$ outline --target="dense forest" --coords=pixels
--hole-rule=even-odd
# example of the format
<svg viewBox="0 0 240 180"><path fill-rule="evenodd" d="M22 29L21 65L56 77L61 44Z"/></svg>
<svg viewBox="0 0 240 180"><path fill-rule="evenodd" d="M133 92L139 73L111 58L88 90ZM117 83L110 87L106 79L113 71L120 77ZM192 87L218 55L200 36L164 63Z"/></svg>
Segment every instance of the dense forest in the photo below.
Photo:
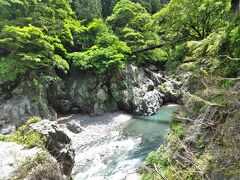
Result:
<svg viewBox="0 0 240 180"><path fill-rule="evenodd" d="M213 1L198 1L194 2L186 1L172 1L162 8L167 2L158 0L133 2L125 0L120 2L112 1L70 1L66 0L50 1L27 1L5 0L1 2L1 22L0 26L1 32L1 49L0 53L1 61L1 73L0 80L2 89L10 88L9 84L13 85L18 82L24 79L33 78L40 75L48 75L52 76L57 73L64 76L69 70L74 68L92 70L98 73L104 73L123 68L125 64L134 61L137 63L146 63L151 62L163 65L163 68L177 65L190 60L193 55L198 55L192 51L199 51L199 55L212 56L217 57L222 54L215 62L212 57L210 63L215 63L223 70L225 77L233 77L238 76L239 66L238 60L230 60L239 57L238 40L239 32L238 19L231 11L231 2L227 0L223 1L211 0ZM219 43L210 42L213 39ZM213 46L212 48L206 49L207 46ZM196 64L198 60L193 60Z"/></svg>
<svg viewBox="0 0 240 180"><path fill-rule="evenodd" d="M138 115L143 115L135 113L136 96L143 91L130 92L129 81L134 81L136 87L140 88L141 84L135 83L135 76L126 83L122 76L127 76L131 73L121 74L131 65L143 70L149 76L153 74L149 70L158 71L180 83L176 89L181 90L181 97L164 99L162 103L172 102L181 104L182 108L175 116L171 126L171 130L164 143L156 152L150 153L146 161L146 165L139 170L143 179L238 179L240 175L239 131L240 85L240 0L0 0L0 110L0 122L6 119L4 112L14 118L6 123L13 122L19 127L23 123L16 123L18 119L11 109L7 109L4 105L12 100L18 101L22 95L35 97L32 102L40 101L41 108L49 112L55 111L60 114L85 112L89 113L106 105L105 112L118 109ZM78 96L70 97L75 101L73 107L67 109L69 100L58 106L54 99L57 93L49 95L49 90L59 84L68 84L72 76L77 79L86 76L95 77L100 83L90 90L86 88L81 92L86 99L77 102ZM43 138L35 134L28 133L23 137L26 130L20 129L14 137L7 138L0 136L0 140L30 143L30 147L42 145ZM116 92L125 88L128 95L133 94L134 100L127 99L125 103L119 101L126 95ZM77 87L83 85L89 86L94 83L89 79L72 86ZM84 95L88 91L97 94L96 103L92 99L88 101L92 95ZM97 100L99 92L102 99L106 91L111 100ZM154 82L160 91L166 92L166 88ZM66 92L62 92L61 97L70 96ZM85 103L91 104L91 108L83 107ZM152 87L148 86L146 91L153 91ZM101 93L97 88L101 88L105 91ZM49 100L51 108L47 108ZM69 176L71 171L64 174ZM33 118L33 122L40 121ZM140 72L134 75L141 76ZM65 89L71 88L66 85ZM0 124L0 128L5 125Z"/></svg>

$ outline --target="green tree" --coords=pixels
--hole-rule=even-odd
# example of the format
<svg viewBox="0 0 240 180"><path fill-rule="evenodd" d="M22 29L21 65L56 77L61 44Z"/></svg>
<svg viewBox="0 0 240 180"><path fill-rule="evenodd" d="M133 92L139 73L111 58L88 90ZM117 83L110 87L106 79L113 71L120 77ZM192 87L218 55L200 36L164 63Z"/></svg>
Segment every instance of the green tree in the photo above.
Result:
<svg viewBox="0 0 240 180"><path fill-rule="evenodd" d="M226 19L230 9L231 5L229 0L171 0L168 4L155 15L155 20L159 23L160 27L160 31L165 32L164 36L170 39L180 39L183 37L187 37L191 39L203 39L216 29L223 26L227 23Z"/></svg>
<svg viewBox="0 0 240 180"><path fill-rule="evenodd" d="M140 3L149 13L153 14L160 10L163 6L165 4L170 0L132 0L132 2L136 3ZM105 17L109 16L111 15L115 5L121 0L101 0L102 8L102 16Z"/></svg>
<svg viewBox="0 0 240 180"><path fill-rule="evenodd" d="M72 4L71 2L74 11L75 11L76 14L78 19L81 20L85 20L90 21L94 19L95 18L101 18L102 16L102 7L101 0L73 0Z"/></svg>
<svg viewBox="0 0 240 180"><path fill-rule="evenodd" d="M31 26L23 27L23 28L15 26L5 26L0 34L0 49L5 52L0 58L0 84L10 81L14 81L18 78L16 77L29 78L34 75L38 75L42 73L47 73L55 67L65 71L69 69L68 63L62 58L58 55L54 53L55 48L53 44L54 44L54 38L45 35L41 29L30 25Z"/></svg>
<svg viewBox="0 0 240 180"><path fill-rule="evenodd" d="M126 58L126 53L130 53L130 48L123 42L118 39L109 28L102 20L98 19L94 19L94 21L89 24L83 36L92 37L88 39L88 44L89 48L82 52L75 52L70 55L72 60L72 64L80 69L86 70L87 69L91 69L100 74L121 69L125 66Z"/></svg>
<svg viewBox="0 0 240 180"><path fill-rule="evenodd" d="M134 52L147 47L155 45L160 43L159 37L157 33L157 29L156 25L151 16L139 3L135 3L129 0L120 0L115 7L111 16L106 19L107 23L111 26L115 33L119 36L120 40L126 42L129 47L131 47L132 51ZM141 61L146 60L159 60L156 54L161 54L160 50L154 50L144 53L138 54L136 58Z"/></svg>

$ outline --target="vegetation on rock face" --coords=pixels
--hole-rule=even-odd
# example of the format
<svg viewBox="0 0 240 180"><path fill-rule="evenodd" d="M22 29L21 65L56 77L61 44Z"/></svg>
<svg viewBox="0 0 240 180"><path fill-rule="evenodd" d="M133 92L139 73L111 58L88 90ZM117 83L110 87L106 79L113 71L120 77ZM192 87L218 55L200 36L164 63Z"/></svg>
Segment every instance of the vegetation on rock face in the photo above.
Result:
<svg viewBox="0 0 240 180"><path fill-rule="evenodd" d="M0 139L1 141L10 142L15 142L19 144L23 144L30 148L37 147L44 149L47 139L38 133L36 132L31 131L27 131L26 129L30 124L35 123L41 121L41 118L36 117L32 117L23 125L19 127L17 131L15 133L8 135L0 135Z"/></svg>
<svg viewBox="0 0 240 180"><path fill-rule="evenodd" d="M240 143L238 130L239 108L240 42L240 31L239 0L172 0L168 1L160 0L91 0L87 1L81 0L0 0L0 95L13 91L21 82L26 80L31 81L40 76L47 80L58 77L66 77L69 71L76 70L94 71L96 75L107 73L111 75L117 71L123 69L127 63L155 64L163 69L176 74L183 83L188 92L185 96L185 107L176 119L172 126L172 130L163 146L157 151L149 155L147 167L144 172L144 178L183 179L206 179L215 176L228 178L239 176L239 162L237 149ZM1 136L1 140L25 143L29 146L42 146L45 139L33 132L25 132L26 125L19 128L17 132L9 136Z"/></svg>
<svg viewBox="0 0 240 180"><path fill-rule="evenodd" d="M240 165L236 158L239 154L239 141L235 138L240 136L236 129L239 125L237 116L239 109L239 59L239 15L233 15L230 11L230 1L170 1L155 17L167 38L174 41L177 38L178 45L170 45L170 49L166 49L169 57L166 62L167 68L177 71L179 76L189 73L189 79L184 84L189 88L183 99L184 103L183 109L177 115L166 141L157 151L150 154L147 160L147 165L142 174L144 179L199 179L238 178L239 172L237 169ZM235 125L229 126L230 122ZM176 12L182 14L177 16ZM220 16L223 18L216 18Z"/></svg>

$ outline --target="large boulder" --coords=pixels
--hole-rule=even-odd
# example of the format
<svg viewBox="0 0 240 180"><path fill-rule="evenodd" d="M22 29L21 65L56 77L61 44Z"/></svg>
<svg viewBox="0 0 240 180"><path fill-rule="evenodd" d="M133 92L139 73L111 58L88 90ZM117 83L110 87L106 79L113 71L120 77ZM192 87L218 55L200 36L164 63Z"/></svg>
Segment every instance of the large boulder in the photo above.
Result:
<svg viewBox="0 0 240 180"><path fill-rule="evenodd" d="M48 153L38 148L27 149L22 145L17 144L13 142L0 142L0 160L1 158L0 165L0 179L8 180L15 179L24 179L29 180L44 179L67 180L67 177L61 173L60 167L55 158L54 158Z"/></svg>
<svg viewBox="0 0 240 180"><path fill-rule="evenodd" d="M163 94L163 99L164 103L173 103L182 104L181 100L182 96L182 91L180 90L181 86L181 83L175 80L168 78L164 78L163 84L162 82L158 87L159 91Z"/></svg>
<svg viewBox="0 0 240 180"><path fill-rule="evenodd" d="M28 126L27 130L31 130L40 134L41 134L47 138L46 148L50 153L53 157L55 157L60 165L62 173L65 175L70 176L71 174L72 169L74 165L75 160L74 159L75 155L75 151L72 146L71 141L71 140L65 133L62 129L60 129L57 123L47 120L42 120L42 121L32 124Z"/></svg>
<svg viewBox="0 0 240 180"><path fill-rule="evenodd" d="M120 109L137 115L151 115L155 114L162 104L163 103L162 96L159 91L155 89L156 85L161 81L155 82L151 79L150 80L149 74L143 68L139 68L133 65L129 65L121 72L115 74L111 81L111 92L114 98L117 102ZM157 76L154 72L150 75L157 77Z"/></svg>
<svg viewBox="0 0 240 180"><path fill-rule="evenodd" d="M16 127L17 127L25 123L29 117L36 116L49 119L54 121L57 117L56 113L49 105L47 99L45 88L44 86L40 84L36 84L32 85L33 83L28 82L24 82L14 90L11 93L11 97L6 99L7 98L2 98L5 96L0 96L0 134L9 134L15 131Z"/></svg>
<svg viewBox="0 0 240 180"><path fill-rule="evenodd" d="M158 91L156 90L152 90L154 91L147 92L143 98L143 109L144 115L149 116L156 114L159 109L163 103L163 98L162 100L163 95Z"/></svg>
<svg viewBox="0 0 240 180"><path fill-rule="evenodd" d="M49 86L47 93L48 96L47 96L50 103L54 108L57 112L61 112L63 114L73 112L78 110L76 106L75 108L73 104L68 97L68 95L66 89L66 83L63 81L59 81L61 82L52 82Z"/></svg>
<svg viewBox="0 0 240 180"><path fill-rule="evenodd" d="M77 134L83 131L83 129L80 124L80 123L75 120L74 120L67 122L66 125L68 129L69 130L74 133Z"/></svg>
<svg viewBox="0 0 240 180"><path fill-rule="evenodd" d="M1 158L0 165L0 179L10 179L14 176L14 172L19 168L19 164L23 163L24 162L28 159L33 157L37 155L37 154L40 150L36 148L30 149L24 149L24 147L15 143L11 142L4 142L0 141L0 160Z"/></svg>

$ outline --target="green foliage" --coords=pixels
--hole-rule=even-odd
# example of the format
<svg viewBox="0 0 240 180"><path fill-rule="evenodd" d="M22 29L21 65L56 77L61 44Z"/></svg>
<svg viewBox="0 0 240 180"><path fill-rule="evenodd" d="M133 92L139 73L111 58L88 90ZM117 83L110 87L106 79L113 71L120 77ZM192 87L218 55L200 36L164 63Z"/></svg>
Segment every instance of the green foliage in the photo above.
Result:
<svg viewBox="0 0 240 180"><path fill-rule="evenodd" d="M219 70L221 63L219 56L225 51L221 48L223 47L226 40L226 33L222 29L211 34L206 38L200 41L188 41L183 47L182 54L180 53L182 62L187 63L192 63L192 68L187 70L191 70L191 72L195 73L196 76L209 75L213 73L217 73ZM180 66L181 70L185 66Z"/></svg>
<svg viewBox="0 0 240 180"><path fill-rule="evenodd" d="M202 138L198 139L198 141L196 143L196 147L199 149L203 149L205 146L205 142L203 138Z"/></svg>
<svg viewBox="0 0 240 180"><path fill-rule="evenodd" d="M165 7L158 12L155 16L156 21L160 24L160 30L164 32L164 36L172 40L175 39L187 38L192 39L203 39L206 37L216 29L225 25L226 23L226 18L229 12L230 8L230 0L187 0L171 0Z"/></svg>
<svg viewBox="0 0 240 180"><path fill-rule="evenodd" d="M22 28L15 26L5 26L0 33L0 49L2 49L5 54L0 60L0 84L6 82L15 80L19 76L26 76L30 77L33 72L37 73L47 72L51 71L54 67L56 67L65 71L69 69L67 62L59 56L55 55L54 57L54 52L55 48L53 44L54 39L44 34L42 30L39 28L30 25Z"/></svg>
<svg viewBox="0 0 240 180"><path fill-rule="evenodd" d="M94 21L89 24L86 30L85 34L89 34L92 39L88 39L88 44L93 46L83 52L76 52L71 54L70 56L72 60L73 65L79 68L84 70L89 69L93 69L99 74L105 73L109 70L121 69L124 68L125 63L126 59L125 54L130 52L129 47L123 42L118 39L118 37L113 34L106 24L99 19L95 19Z"/></svg>
<svg viewBox="0 0 240 180"><path fill-rule="evenodd" d="M229 50L232 52L230 52L233 58L234 57L240 57L240 27L239 23L240 21L240 17L239 17L233 21L229 26L227 29L227 34L230 45Z"/></svg>
<svg viewBox="0 0 240 180"><path fill-rule="evenodd" d="M31 131L26 131L26 129L30 124L35 123L41 121L41 118L35 117L31 117L27 122L27 123L22 126L20 126L16 132L12 134L8 135L1 135L0 138L1 141L10 142L15 142L19 144L24 144L30 148L34 147L45 148L46 138L39 134L35 132Z"/></svg>
<svg viewBox="0 0 240 180"><path fill-rule="evenodd" d="M204 107L205 103L205 102L200 99L195 101L194 100L193 108L192 108L194 112L198 112Z"/></svg>
<svg viewBox="0 0 240 180"><path fill-rule="evenodd" d="M135 3L137 3L141 4L141 6L145 8L149 13L153 14L157 12L161 7L169 1L167 0L131 0ZM121 0L101 0L102 11L102 15L103 17L107 17L107 16L111 15L115 5Z"/></svg>
<svg viewBox="0 0 240 180"><path fill-rule="evenodd" d="M101 18L102 16L102 7L101 0L73 0L72 5L73 9L76 13L77 18L80 20L85 20L85 19L89 21L93 20L95 18ZM108 5L105 6L109 6L109 3Z"/></svg>
<svg viewBox="0 0 240 180"><path fill-rule="evenodd" d="M149 13L153 14L160 10L168 1L169 0L133 0L133 2L138 3L140 3Z"/></svg>
<svg viewBox="0 0 240 180"><path fill-rule="evenodd" d="M171 124L171 130L174 135L178 137L182 137L184 134L184 129L183 124L176 121L173 121Z"/></svg>
<svg viewBox="0 0 240 180"><path fill-rule="evenodd" d="M219 94L217 94L213 97L211 98L211 102L217 104L224 105L222 106L227 106L230 102L230 100L227 94L223 93Z"/></svg>
<svg viewBox="0 0 240 180"><path fill-rule="evenodd" d="M221 68L222 74L226 77L238 77L240 74L240 60L239 62L240 54L240 26L239 24L240 20L240 16L237 17L237 18L232 21L226 29L226 40L222 47L224 51L224 55L226 55L220 59L222 59L221 64Z"/></svg>
<svg viewBox="0 0 240 180"><path fill-rule="evenodd" d="M165 47L166 51L166 63L165 65L166 69L171 71L171 70L175 71L180 64L182 63L184 58L186 54L186 45L185 43L183 44L176 45L173 47Z"/></svg>
<svg viewBox="0 0 240 180"><path fill-rule="evenodd" d="M152 44L156 43L155 40L157 40L157 34L155 34L154 29L154 24L150 14L139 4L134 3L129 0L121 0L115 7L113 11L113 14L109 17L107 19L108 24L110 24L116 34L119 35L121 40L125 41L128 45L130 44L133 49L134 49L138 48L133 46L141 46L144 44ZM135 43L134 45L134 41L136 41Z"/></svg>
<svg viewBox="0 0 240 180"><path fill-rule="evenodd" d="M40 117L32 117L30 118L29 118L27 122L23 125L18 128L19 131L22 132L31 124L39 122L42 120Z"/></svg>
<svg viewBox="0 0 240 180"><path fill-rule="evenodd" d="M51 74L56 68L66 73L69 68L67 61L68 57L68 52L79 48L79 35L84 29L76 19L73 11L70 5L71 0L55 0L39 1L25 0L21 1L15 0L8 0L4 1L0 1L1 10L0 15L0 84L6 84L9 82L20 81L44 74Z"/></svg>
<svg viewBox="0 0 240 180"><path fill-rule="evenodd" d="M219 81L218 85L221 89L222 88L226 89L234 85L239 79L223 79Z"/></svg>
<svg viewBox="0 0 240 180"><path fill-rule="evenodd" d="M139 4L133 2L129 0L120 0L116 5L113 10L113 14L107 18L107 22L112 28L122 41L126 42L129 47L134 51L158 44L159 44L159 37L156 30L156 25L153 20L150 14ZM144 61L149 59L157 60L159 59L158 55L159 51L151 51L137 55L136 59Z"/></svg>
<svg viewBox="0 0 240 180"><path fill-rule="evenodd" d="M168 163L167 158L158 152L152 152L148 155L147 160L147 162L152 165L156 164L157 165L163 167L165 167L169 165L169 161Z"/></svg>

